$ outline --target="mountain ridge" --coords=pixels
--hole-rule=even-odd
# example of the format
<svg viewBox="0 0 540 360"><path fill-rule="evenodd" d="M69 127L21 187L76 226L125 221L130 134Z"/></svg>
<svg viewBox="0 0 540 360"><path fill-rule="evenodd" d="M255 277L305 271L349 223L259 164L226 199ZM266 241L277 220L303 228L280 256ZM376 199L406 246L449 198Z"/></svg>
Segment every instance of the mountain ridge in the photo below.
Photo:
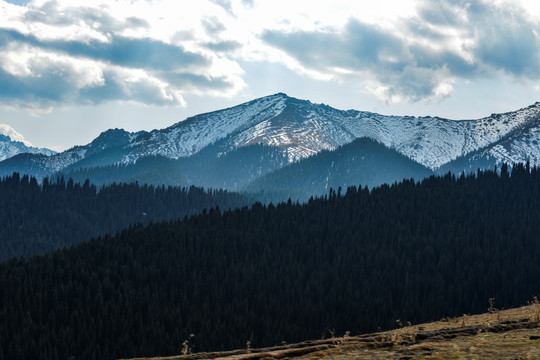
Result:
<svg viewBox="0 0 540 360"><path fill-rule="evenodd" d="M257 194L257 198L276 203L290 199L306 201L313 196L321 196L327 194L331 188L337 191L340 187L344 192L348 187L361 185L371 188L385 184L390 184L407 179L419 180L434 174L432 171L420 164L370 138L359 138L334 150L324 150L310 157L301 160L263 175L247 184L242 190L248 194Z"/></svg>
<svg viewBox="0 0 540 360"><path fill-rule="evenodd" d="M13 140L9 135L1 134L0 132L0 161L2 161L22 153L28 153L50 155L56 154L56 152L52 150L45 148L40 148L27 145L20 141Z"/></svg>
<svg viewBox="0 0 540 360"><path fill-rule="evenodd" d="M115 164L131 164L144 157L160 156L172 159L188 158L211 146L216 150L214 156L218 157L241 147L259 144L276 147L293 163L316 154L324 150L332 150L363 137L370 138L433 170L438 169L451 162L483 149L488 157L490 166L503 161L510 162L540 161L540 148L534 145L540 143L540 102L515 111L493 115L475 120L454 120L428 116L421 117L384 115L359 110L339 110L324 104L317 104L278 93L232 107L193 116L163 129L131 133L121 129L111 129L102 133L89 144L75 147L47 158L32 156L0 162L0 174L11 173L13 169L23 170L28 167L34 169L33 176L41 176L66 170ZM502 151L507 148L513 151Z"/></svg>

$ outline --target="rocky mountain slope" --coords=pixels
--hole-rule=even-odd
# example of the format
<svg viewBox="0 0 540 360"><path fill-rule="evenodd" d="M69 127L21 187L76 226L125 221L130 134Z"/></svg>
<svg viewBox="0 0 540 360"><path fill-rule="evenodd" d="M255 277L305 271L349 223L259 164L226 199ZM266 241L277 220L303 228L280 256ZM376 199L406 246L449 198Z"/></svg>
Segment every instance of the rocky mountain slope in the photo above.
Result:
<svg viewBox="0 0 540 360"><path fill-rule="evenodd" d="M64 170L68 170L74 167L79 168L90 167L122 162L123 158L126 153L125 146L129 144L136 137L145 132L130 133L121 129L111 129L102 133L89 144L82 146L76 146L60 153L55 153L45 157L44 154L21 153L0 162L0 175L9 175L14 172L25 173L40 178Z"/></svg>
<svg viewBox="0 0 540 360"><path fill-rule="evenodd" d="M462 162L467 155L485 158L490 166L500 161L515 162L531 160L534 164L540 160L540 102L516 111L503 114L496 114L477 120L451 120L434 117L388 116L355 110L338 110L323 104L315 104L279 93L230 108L192 117L164 129L147 132L130 133L119 129L105 131L89 145L77 146L62 153L47 157L39 156L16 157L0 163L0 174L33 169L32 175L40 176L65 170L114 164L131 164L144 157L157 156L174 159L187 158L211 146L216 158L239 148L255 144L262 144L279 148L290 163L309 157L323 150L333 150L358 138L370 138L433 170L460 158ZM476 158L466 158L466 165L474 162Z"/></svg>
<svg viewBox="0 0 540 360"><path fill-rule="evenodd" d="M516 143L514 152L505 157L498 147L491 151L498 160L527 155L533 150L539 158L540 151L532 146L540 131L535 131L540 112L540 103L507 114L494 114L483 119L458 121L432 117L386 116L378 114L353 110L341 111L322 104L314 104L308 101L291 98L284 94L277 94L252 101L236 107L197 116L163 130L157 130L136 139L129 145L130 151L123 161L133 161L143 156L158 155L173 158L190 156L208 145L220 141L224 152L235 148L257 143L280 147L288 156L291 162L304 158L324 150L333 150L358 138L369 137L433 170L458 157L502 141L509 136L520 139L522 132L527 130L530 134L524 143Z"/></svg>
<svg viewBox="0 0 540 360"><path fill-rule="evenodd" d="M42 154L47 155L51 155L56 153L50 149L33 147L25 145L23 142L17 141L12 140L10 137L0 133L0 161L10 158L18 154L23 153Z"/></svg>

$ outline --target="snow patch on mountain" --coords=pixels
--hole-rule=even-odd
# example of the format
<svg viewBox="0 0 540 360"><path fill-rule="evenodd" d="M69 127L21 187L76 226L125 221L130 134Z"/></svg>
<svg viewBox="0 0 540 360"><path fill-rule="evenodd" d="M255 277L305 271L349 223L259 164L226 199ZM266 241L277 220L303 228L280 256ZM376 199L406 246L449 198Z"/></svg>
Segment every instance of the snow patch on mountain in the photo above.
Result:
<svg viewBox="0 0 540 360"><path fill-rule="evenodd" d="M242 131L242 129L249 128L266 120L277 116L285 107L285 95L277 95L256 100L228 109L200 115L187 119L163 130L155 130L144 136L140 136L128 146L133 150L124 158L124 162L132 162L141 157L159 155L172 158L186 157L192 155L207 146L219 140L236 131Z"/></svg>
<svg viewBox="0 0 540 360"><path fill-rule="evenodd" d="M389 147L430 168L434 169L460 156L484 147L501 139L510 133L526 126L540 114L540 103L511 113L496 114L477 120L451 120L434 117L389 116L352 110L345 111L334 109L328 106L286 97L285 102L286 107L278 115L244 130L231 134L230 144L234 147L244 146L256 143L262 143L283 148L291 162L310 156L322 150L333 150L358 138L367 137L374 139ZM279 99L283 104L283 96Z"/></svg>
<svg viewBox="0 0 540 360"><path fill-rule="evenodd" d="M66 151L55 155L48 159L35 159L43 163L44 163L45 172L52 174L56 172L60 171L84 159L87 152L86 148L81 146L77 146Z"/></svg>
<svg viewBox="0 0 540 360"><path fill-rule="evenodd" d="M432 169L440 166L468 153L481 149L529 126L540 114L540 103L507 114L496 114L477 120L452 120L435 117L389 116L354 110L338 110L326 105L298 99L279 93L227 109L194 116L165 129L137 135L127 146L128 150L122 161L128 164L142 157L158 155L171 158L189 157L209 145L220 141L224 144L219 153L225 153L233 149L258 143L280 147L291 163L313 155L323 150L332 150L363 137L371 138ZM496 147L491 155L506 159L516 155L520 160L526 151L540 152L534 146L514 145L522 150L506 154ZM530 135L539 140L538 135Z"/></svg>
<svg viewBox="0 0 540 360"><path fill-rule="evenodd" d="M501 163L505 162L510 164L518 162L524 162L529 161L534 165L540 165L540 115L529 117L529 120L522 123L525 124L515 131L495 142L492 145L481 151L480 156L487 158L493 158L496 163Z"/></svg>
<svg viewBox="0 0 540 360"><path fill-rule="evenodd" d="M18 154L25 153L41 154L48 155L52 155L56 153L49 149L44 148L40 148L28 146L24 143L20 141L15 141L9 136L0 133L0 161L10 158Z"/></svg>
<svg viewBox="0 0 540 360"><path fill-rule="evenodd" d="M82 146L76 146L61 153L55 154L46 158L40 157L30 158L26 160L34 166L41 168L44 173L52 174L61 171L81 161L90 156L101 154L108 150L122 148L128 145L140 136L148 134L144 131L133 133L128 132L122 129L110 129L102 133L89 144Z"/></svg>
<svg viewBox="0 0 540 360"><path fill-rule="evenodd" d="M483 152L484 158L513 162L530 160L534 164L540 164L540 102L511 113L496 114L477 120L452 120L435 117L389 116L354 110L338 110L326 105L298 99L280 93L258 99L230 108L194 116L161 130L131 133L121 129L112 129L103 133L88 145L75 147L59 154L31 159L50 174L70 167L85 166L108 165L114 163L132 163L143 157L160 156L176 159L193 155L210 145L215 145L215 157L221 156L232 150L259 143L279 148L291 163L318 153L323 150L332 150L363 137L371 138L423 165L433 169L469 154Z"/></svg>

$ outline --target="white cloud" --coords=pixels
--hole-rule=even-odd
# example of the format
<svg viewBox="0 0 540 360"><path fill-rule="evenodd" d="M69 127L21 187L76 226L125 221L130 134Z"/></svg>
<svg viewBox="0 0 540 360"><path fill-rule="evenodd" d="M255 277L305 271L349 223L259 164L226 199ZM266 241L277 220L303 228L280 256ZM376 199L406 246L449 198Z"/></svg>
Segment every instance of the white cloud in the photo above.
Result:
<svg viewBox="0 0 540 360"><path fill-rule="evenodd" d="M373 2L346 0L324 1L201 0L194 2L171 0L87 0L82 6L79 0L32 0L22 7L0 0L0 80L4 85L0 92L0 104L37 109L76 104L93 104L111 101L132 102L162 106L184 106L187 94L207 95L231 98L249 85L240 63L267 61L282 64L307 78L340 83L355 83L358 88L367 89L386 101L413 101L446 98L452 94L456 79L470 80L507 74L521 81L540 78L539 46L540 8L536 1L426 0L380 0Z"/></svg>
<svg viewBox="0 0 540 360"><path fill-rule="evenodd" d="M24 143L26 146L31 147L32 145L29 141L25 140L24 137L10 126L6 124L0 124L0 134L2 134L10 137L12 141L16 141Z"/></svg>
<svg viewBox="0 0 540 360"><path fill-rule="evenodd" d="M3 106L45 110L60 105L96 103L111 101L131 101L151 105L185 106L184 94L210 94L216 96L231 96L245 86L241 76L242 70L234 59L226 54L241 47L240 43L205 30L214 20L218 33L227 28L217 20L228 16L223 8L209 1L197 2L198 6L176 1L140 1L120 0L115 2L92 0L81 6L79 1L33 0L23 7L0 1L0 80L3 84L0 94L0 102ZM187 34L184 38L177 37L180 32Z"/></svg>
<svg viewBox="0 0 540 360"><path fill-rule="evenodd" d="M498 2L457 0L424 0L415 2L414 12L408 11L405 16L387 17L394 22L384 21L378 23L355 16L356 12L352 11L350 16L339 25L325 24L309 27L298 27L283 21L283 26L265 30L261 39L281 53L281 62L292 69L298 69L305 74L315 73L320 78L341 81L356 81L381 99L392 102L444 99L452 94L455 79L471 80L481 78L499 77L501 73L509 74L518 81L534 81L540 79L540 48L539 43L540 21L518 4L505 1Z"/></svg>

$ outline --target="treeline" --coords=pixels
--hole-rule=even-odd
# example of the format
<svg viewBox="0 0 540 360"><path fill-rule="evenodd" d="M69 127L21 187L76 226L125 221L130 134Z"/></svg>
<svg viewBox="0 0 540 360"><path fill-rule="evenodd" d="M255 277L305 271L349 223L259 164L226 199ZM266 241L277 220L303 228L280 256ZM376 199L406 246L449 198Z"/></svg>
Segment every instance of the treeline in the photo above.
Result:
<svg viewBox="0 0 540 360"><path fill-rule="evenodd" d="M104 185L119 181L126 182L135 182L158 185L163 184L178 186L198 186L206 188L217 188L238 191L246 184L253 180L287 164L287 158L279 148L258 144L226 150L218 144L214 144L187 158L172 159L159 156L144 157L131 164L121 164L102 166L85 166L90 164L83 162L75 164L58 175L72 178L81 181L89 179L94 183Z"/></svg>
<svg viewBox="0 0 540 360"><path fill-rule="evenodd" d="M141 158L132 164L120 164L92 167L97 161L91 158L78 163L58 174L81 181L88 179L97 184L109 184L115 181L189 186L194 185L209 188L222 188L232 191L241 191L264 203L287 201L288 197L294 200L306 201L312 196L324 195L331 188L354 186L360 184L371 187L411 178L421 179L434 174L431 170L374 140L367 138L359 138L350 143L333 150L324 150L315 155L291 164L280 148L258 144L233 149L229 149L219 144L214 144L187 158L171 159L158 156Z"/></svg>
<svg viewBox="0 0 540 360"><path fill-rule="evenodd" d="M328 192L330 188L336 189L340 186L344 188L361 184L370 188L384 184L412 178L419 180L434 174L431 170L399 153L370 138L360 138L334 150L324 150L310 157L276 170L258 178L246 185L242 190L252 195L264 203L285 201L289 198L295 200L306 201L312 196L321 196Z"/></svg>
<svg viewBox="0 0 540 360"><path fill-rule="evenodd" d="M431 177L419 182L409 181L373 189L349 187L346 191L340 189L302 205L291 202L265 206L260 204L223 212L216 209L185 219L132 227L114 236L107 236L62 251L28 260L13 260L0 264L0 359L106 359L180 354L183 341L195 334L190 344L195 351L243 348L249 339L254 347L318 338L350 331L354 334L397 326L396 321L416 323L487 310L489 298L495 298L497 307L506 308L521 305L540 292L540 170L517 165L510 175L506 166L500 171L480 171L474 175Z"/></svg>
<svg viewBox="0 0 540 360"><path fill-rule="evenodd" d="M44 253L81 242L106 233L120 230L134 223L144 223L182 217L216 206L226 209L246 205L249 201L241 195L221 190L205 190L194 187L187 188L128 184L115 184L98 189L87 180L82 184L60 178L52 182L46 177L40 185L36 179L16 174L0 179L0 260L22 256L27 257Z"/></svg>

